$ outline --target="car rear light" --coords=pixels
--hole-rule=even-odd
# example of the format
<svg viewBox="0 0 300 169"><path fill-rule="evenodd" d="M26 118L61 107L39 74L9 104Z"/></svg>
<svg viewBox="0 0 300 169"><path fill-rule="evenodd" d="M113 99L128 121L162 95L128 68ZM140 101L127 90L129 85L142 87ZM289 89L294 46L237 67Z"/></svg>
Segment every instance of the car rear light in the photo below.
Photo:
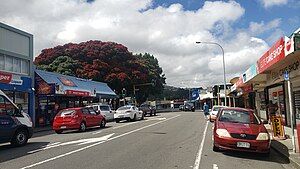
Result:
<svg viewBox="0 0 300 169"><path fill-rule="evenodd" d="M124 113L131 113L133 111L127 111Z"/></svg>
<svg viewBox="0 0 300 169"><path fill-rule="evenodd" d="M270 137L268 133L259 133L256 139L257 140L265 141L270 139Z"/></svg>
<svg viewBox="0 0 300 169"><path fill-rule="evenodd" d="M226 129L217 129L216 132L218 136L223 137L231 137L229 133Z"/></svg>

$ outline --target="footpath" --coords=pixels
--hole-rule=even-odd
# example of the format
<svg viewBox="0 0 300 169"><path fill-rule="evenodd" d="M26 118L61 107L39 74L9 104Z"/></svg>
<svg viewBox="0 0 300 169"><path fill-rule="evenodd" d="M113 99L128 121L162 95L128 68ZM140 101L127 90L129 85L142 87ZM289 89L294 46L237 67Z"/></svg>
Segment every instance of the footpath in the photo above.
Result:
<svg viewBox="0 0 300 169"><path fill-rule="evenodd" d="M270 135L272 138L271 144L271 148L282 155L289 159L291 164L295 166L296 168L300 168L300 153L295 153L293 152L292 137L292 129L288 127L285 126L285 131L286 139L282 140L275 139L272 137L273 135L271 127L269 124L265 125L265 126L270 134ZM295 132L296 134L296 129Z"/></svg>

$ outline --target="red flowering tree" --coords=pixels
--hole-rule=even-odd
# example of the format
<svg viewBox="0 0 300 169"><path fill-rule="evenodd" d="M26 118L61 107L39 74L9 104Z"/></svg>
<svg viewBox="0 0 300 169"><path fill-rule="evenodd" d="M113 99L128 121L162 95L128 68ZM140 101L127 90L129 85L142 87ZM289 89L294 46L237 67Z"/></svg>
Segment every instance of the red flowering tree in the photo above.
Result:
<svg viewBox="0 0 300 169"><path fill-rule="evenodd" d="M41 54L35 58L34 64L40 69L46 70L88 79L92 79L96 81L107 82L111 88L112 86L119 94L124 87L129 95L133 93L133 85L136 84L148 83L154 80L156 82L155 86L149 86L143 89L138 93L144 96L139 98L140 102L144 101L149 94L158 94L162 92L165 81L165 78L156 58L149 54L144 54L134 55L123 45L112 42L90 41L77 44L70 43L52 48L42 50Z"/></svg>

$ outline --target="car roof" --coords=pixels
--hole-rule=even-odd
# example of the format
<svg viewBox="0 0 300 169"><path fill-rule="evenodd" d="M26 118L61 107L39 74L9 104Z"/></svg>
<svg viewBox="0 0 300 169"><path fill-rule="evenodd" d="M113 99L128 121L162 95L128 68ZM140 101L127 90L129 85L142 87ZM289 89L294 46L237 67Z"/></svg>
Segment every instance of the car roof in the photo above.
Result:
<svg viewBox="0 0 300 169"><path fill-rule="evenodd" d="M75 108L70 108L62 109L62 111L67 110L80 110L85 107L77 107Z"/></svg>

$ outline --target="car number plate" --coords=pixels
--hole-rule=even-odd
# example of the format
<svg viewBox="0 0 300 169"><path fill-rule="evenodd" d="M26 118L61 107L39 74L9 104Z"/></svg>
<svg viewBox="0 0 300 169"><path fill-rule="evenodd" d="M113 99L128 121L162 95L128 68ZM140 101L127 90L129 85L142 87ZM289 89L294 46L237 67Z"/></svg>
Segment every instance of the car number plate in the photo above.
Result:
<svg viewBox="0 0 300 169"><path fill-rule="evenodd" d="M62 126L59 128L64 129L66 128L66 126Z"/></svg>
<svg viewBox="0 0 300 169"><path fill-rule="evenodd" d="M246 142L237 142L237 147L244 148L250 148L250 143Z"/></svg>
<svg viewBox="0 0 300 169"><path fill-rule="evenodd" d="M119 116L119 118L124 118L124 115L120 115L122 116Z"/></svg>

